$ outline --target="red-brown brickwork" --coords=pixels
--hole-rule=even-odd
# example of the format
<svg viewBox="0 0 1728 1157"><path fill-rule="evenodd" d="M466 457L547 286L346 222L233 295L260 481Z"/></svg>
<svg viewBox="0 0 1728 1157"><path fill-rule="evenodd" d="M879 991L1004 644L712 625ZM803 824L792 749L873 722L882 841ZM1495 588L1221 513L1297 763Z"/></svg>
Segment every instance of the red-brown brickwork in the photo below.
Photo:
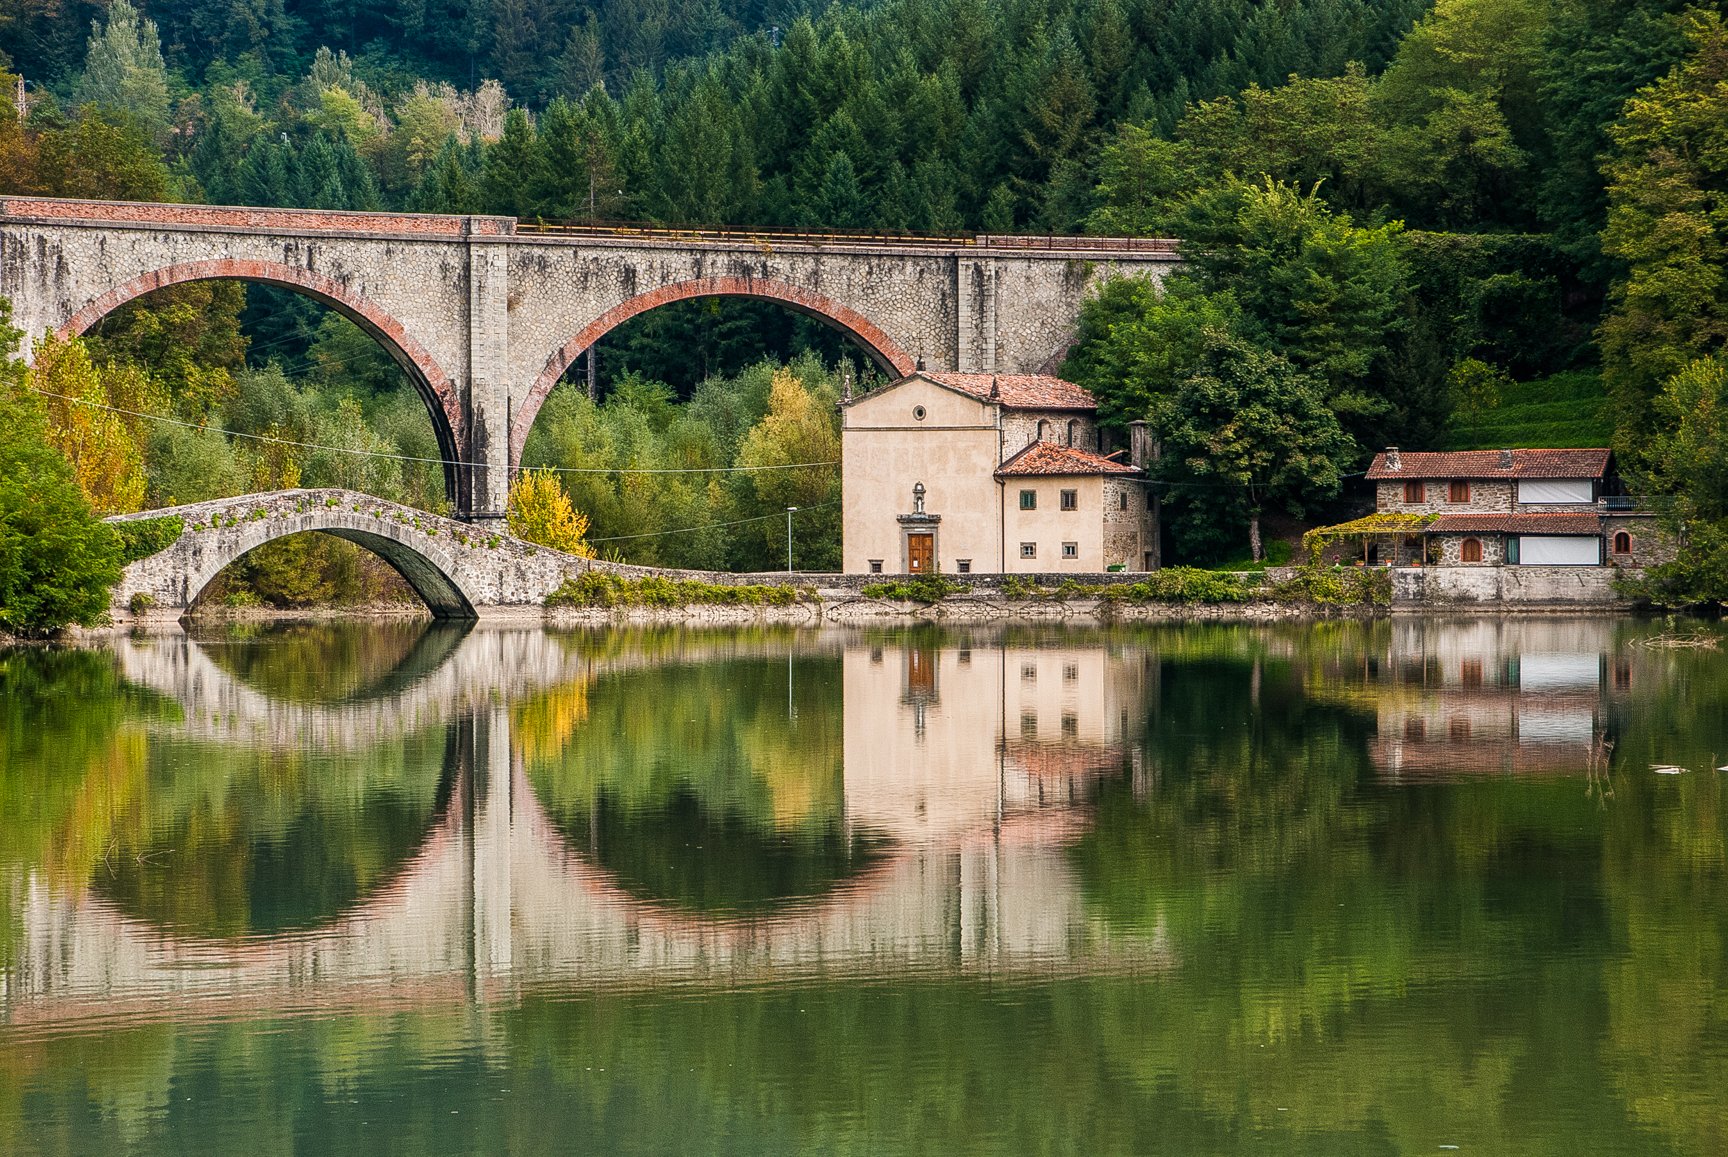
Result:
<svg viewBox="0 0 1728 1157"><path fill-rule="evenodd" d="M453 237L469 235L497 236L514 234L514 218L328 211L40 198L0 197L0 216L187 227L212 226L244 229L254 232L319 232L422 235Z"/></svg>
<svg viewBox="0 0 1728 1157"><path fill-rule="evenodd" d="M914 372L914 360L874 323L855 311L821 295L790 284L747 277L725 276L694 279L657 288L613 307L585 327L550 357L512 421L511 461L519 461L529 431L541 405L567 369L583 351L620 324L648 310L677 301L710 296L737 296L776 301L829 322L857 338L900 377Z"/></svg>
<svg viewBox="0 0 1728 1157"><path fill-rule="evenodd" d="M61 338L83 334L109 313L137 297L171 285L202 280L239 280L271 284L297 290L343 313L386 346L436 399L457 447L465 447L466 421L459 391L428 351L393 317L334 278L294 266L256 260L222 259L170 266L139 277L104 294L82 307L58 330Z"/></svg>

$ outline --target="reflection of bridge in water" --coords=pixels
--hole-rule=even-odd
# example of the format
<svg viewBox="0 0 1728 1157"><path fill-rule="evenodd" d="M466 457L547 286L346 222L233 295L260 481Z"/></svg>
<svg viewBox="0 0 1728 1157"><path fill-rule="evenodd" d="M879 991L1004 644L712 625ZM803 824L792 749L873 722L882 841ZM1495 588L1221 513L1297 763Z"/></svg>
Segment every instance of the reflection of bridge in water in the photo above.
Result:
<svg viewBox="0 0 1728 1157"><path fill-rule="evenodd" d="M430 668L330 704L275 699L231 674L200 644L181 637L117 642L126 676L177 700L185 711L178 733L205 741L283 747L315 743L344 747L386 742L434 725L452 727L456 789L416 852L390 882L316 930L263 938L216 940L178 934L138 919L97 894L67 895L30 880L22 912L23 944L3 992L6 1015L15 1022L59 1022L133 1002L150 1007L191 997L244 1007L464 996L551 981L604 988L680 983L732 984L802 975L1004 974L1139 970L1163 965L1162 939L1114 937L1088 909L1064 850L1087 822L1080 807L1088 777L1124 768L1137 668L1099 648L927 647L896 641L873 645L837 632L798 636L797 646L835 654L845 675L844 823L888 838L887 852L829 891L753 915L707 915L633 894L563 839L532 789L510 727L512 699L632 667L754 653L783 657L792 639L742 643L726 635L681 634L673 646L596 658L544 631L481 628L424 640L403 663Z"/></svg>

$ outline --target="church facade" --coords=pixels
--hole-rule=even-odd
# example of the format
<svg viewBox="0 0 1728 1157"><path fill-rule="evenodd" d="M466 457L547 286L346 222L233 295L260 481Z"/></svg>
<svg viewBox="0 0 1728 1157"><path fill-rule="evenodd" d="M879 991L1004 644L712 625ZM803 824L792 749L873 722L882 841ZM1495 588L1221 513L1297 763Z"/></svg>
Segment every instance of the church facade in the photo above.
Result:
<svg viewBox="0 0 1728 1157"><path fill-rule="evenodd" d="M1121 460L1127 452L1101 453L1095 401L1083 388L1051 376L918 372L843 404L843 565L847 573L920 574L1104 572L1152 569L1157 563L1157 512L1139 466Z"/></svg>

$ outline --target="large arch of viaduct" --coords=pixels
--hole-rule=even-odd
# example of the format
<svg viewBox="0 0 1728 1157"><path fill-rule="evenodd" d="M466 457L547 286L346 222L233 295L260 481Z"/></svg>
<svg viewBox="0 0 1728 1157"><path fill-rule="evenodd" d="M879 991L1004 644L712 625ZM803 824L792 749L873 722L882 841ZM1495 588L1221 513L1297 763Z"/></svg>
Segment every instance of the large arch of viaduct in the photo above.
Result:
<svg viewBox="0 0 1728 1157"><path fill-rule="evenodd" d="M1163 275L1177 260L1168 241L1075 238L971 238L939 243L890 239L862 242L756 235L529 232L507 217L358 213L0 197L0 288L26 338L83 332L125 302L159 287L207 278L264 282L303 292L345 313L387 348L424 397L448 462L451 494L460 516L484 519L502 516L510 475L541 403L572 360L609 330L648 309L686 298L733 295L778 301L848 332L884 370L901 375L921 361L930 368L1012 373L1052 369L1069 345L1080 303L1097 282L1123 273Z"/></svg>

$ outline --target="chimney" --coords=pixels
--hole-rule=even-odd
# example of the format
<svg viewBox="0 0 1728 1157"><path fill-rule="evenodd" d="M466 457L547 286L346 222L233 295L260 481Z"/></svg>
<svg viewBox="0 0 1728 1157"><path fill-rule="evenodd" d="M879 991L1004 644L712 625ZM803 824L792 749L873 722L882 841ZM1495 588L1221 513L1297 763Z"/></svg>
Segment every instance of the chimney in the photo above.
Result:
<svg viewBox="0 0 1728 1157"><path fill-rule="evenodd" d="M1395 446L1387 446L1384 455L1386 468L1391 471L1397 471L1401 469L1401 460L1399 448Z"/></svg>
<svg viewBox="0 0 1728 1157"><path fill-rule="evenodd" d="M1502 469L1511 469L1513 466L1513 451L1510 449L1502 449L1499 452L1498 467Z"/></svg>
<svg viewBox="0 0 1728 1157"><path fill-rule="evenodd" d="M991 381L991 387L989 396L992 401L1000 401L1001 396L998 378L993 375Z"/></svg>
<svg viewBox="0 0 1728 1157"><path fill-rule="evenodd" d="M1152 447L1153 442L1147 422L1140 420L1129 422L1129 461L1135 468L1144 470L1155 457Z"/></svg>

